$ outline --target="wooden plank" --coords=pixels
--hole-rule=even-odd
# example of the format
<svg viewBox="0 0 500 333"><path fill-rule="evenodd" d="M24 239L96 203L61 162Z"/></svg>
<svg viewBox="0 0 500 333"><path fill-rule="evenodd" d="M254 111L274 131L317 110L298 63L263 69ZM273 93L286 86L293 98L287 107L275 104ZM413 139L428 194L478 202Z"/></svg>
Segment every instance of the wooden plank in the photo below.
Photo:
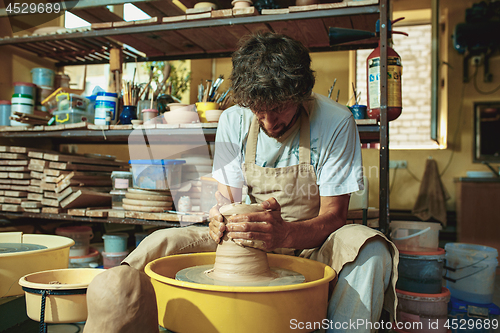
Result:
<svg viewBox="0 0 500 333"><path fill-rule="evenodd" d="M32 164L28 165L28 170L33 171L39 172L43 172L43 171L45 167L40 165L35 164ZM46 161L47 163L49 162L47 161Z"/></svg>
<svg viewBox="0 0 500 333"><path fill-rule="evenodd" d="M65 211L66 210L60 209L62 208L50 207L42 207L42 213L49 214L59 214Z"/></svg>
<svg viewBox="0 0 500 333"><path fill-rule="evenodd" d="M78 123L68 124L64 124L65 129L77 130L78 129L87 129L88 122L80 122Z"/></svg>
<svg viewBox="0 0 500 333"><path fill-rule="evenodd" d="M9 204L14 204L19 205L23 202L28 200L26 199L20 198L4 197L4 203Z"/></svg>
<svg viewBox="0 0 500 333"><path fill-rule="evenodd" d="M28 186L28 192L35 193L43 193L43 189L40 188L40 186L39 186L32 185Z"/></svg>
<svg viewBox="0 0 500 333"><path fill-rule="evenodd" d="M0 189L5 190L10 190L11 186L10 184L0 184Z"/></svg>
<svg viewBox="0 0 500 333"><path fill-rule="evenodd" d="M307 42L305 47L329 47L329 42L328 29L324 25L322 19L308 19L304 20L297 20L296 23L298 28L301 32Z"/></svg>
<svg viewBox="0 0 500 333"><path fill-rule="evenodd" d="M180 216L176 214L166 213L151 213L141 212L129 211L125 211L125 217L128 218L140 219L149 220L154 220L171 221L176 222L180 221Z"/></svg>
<svg viewBox="0 0 500 333"><path fill-rule="evenodd" d="M102 22L98 23L92 23L91 25L91 29L94 30L108 29L113 28L113 22Z"/></svg>
<svg viewBox="0 0 500 333"><path fill-rule="evenodd" d="M30 180L28 179L23 179L21 180L17 179L11 179L11 184L16 185L23 185L25 186L30 185Z"/></svg>
<svg viewBox="0 0 500 333"><path fill-rule="evenodd" d="M67 214L73 216L82 216L82 217L86 216L86 209L68 209Z"/></svg>
<svg viewBox="0 0 500 333"><path fill-rule="evenodd" d="M177 50L172 52L177 55L204 52L201 48L191 41L182 36L175 31L158 31L160 32L155 32L155 36L160 37L162 41L166 42L174 46Z"/></svg>
<svg viewBox="0 0 500 333"><path fill-rule="evenodd" d="M55 169L51 169L45 168L43 171L44 174L50 176L58 177L62 175L66 175L70 173L70 171L67 171ZM47 162L49 163L48 160Z"/></svg>
<svg viewBox="0 0 500 333"><path fill-rule="evenodd" d="M101 218L106 218L108 215L108 211L111 209L87 209L86 212L86 216L90 217Z"/></svg>
<svg viewBox="0 0 500 333"><path fill-rule="evenodd" d="M322 19L325 26L326 27L333 27L342 28L353 29L353 25L350 17L346 16L336 16L334 17L326 17Z"/></svg>
<svg viewBox="0 0 500 333"><path fill-rule="evenodd" d="M138 50L145 53L149 56L159 56L164 54L168 54L169 50L168 46L161 43L155 43L152 39L151 41L143 38L137 37L133 35L117 35L112 38L128 45L129 45ZM89 127L90 130L90 124Z"/></svg>
<svg viewBox="0 0 500 333"><path fill-rule="evenodd" d="M216 52L222 49L222 46L215 42L211 40L211 35L207 34L206 32L208 28L202 29L196 28L198 29L194 29L178 30L177 33L178 33L188 40L189 40L199 47L207 52Z"/></svg>
<svg viewBox="0 0 500 333"><path fill-rule="evenodd" d="M318 4L314 4L310 5L296 6L291 6L289 7L289 11L290 13L299 12L304 12L318 10Z"/></svg>
<svg viewBox="0 0 500 333"><path fill-rule="evenodd" d="M70 162L50 162L49 164L49 168L56 169L64 170L79 171L100 171L104 172L121 171L128 171L128 168L111 167L105 166L90 165L80 164L73 164Z"/></svg>
<svg viewBox="0 0 500 333"><path fill-rule="evenodd" d="M26 154L31 151L38 152L42 152L47 151L42 149L36 148L27 147L19 146L8 146L8 151L12 153L17 153Z"/></svg>
<svg viewBox="0 0 500 333"><path fill-rule="evenodd" d="M0 172L0 179L5 179L9 178L9 176L8 172Z"/></svg>
<svg viewBox="0 0 500 333"><path fill-rule="evenodd" d="M131 125L110 125L110 130L126 130L133 129L133 125L129 124Z"/></svg>
<svg viewBox="0 0 500 333"><path fill-rule="evenodd" d="M28 200L33 201L40 201L40 202L44 199L43 194L32 193L28 193L27 198Z"/></svg>
<svg viewBox="0 0 500 333"><path fill-rule="evenodd" d="M275 32L281 33L291 37L302 42L306 46L308 41L307 41L302 34L299 27L298 26L296 21L276 21L272 22L269 22L269 24Z"/></svg>
<svg viewBox="0 0 500 333"><path fill-rule="evenodd" d="M109 125L102 125L88 124L87 128L90 130L109 130ZM105 137L104 134L103 132L103 137Z"/></svg>
<svg viewBox="0 0 500 333"><path fill-rule="evenodd" d="M14 191L8 190L4 191L4 193L5 196L14 197L27 197L28 193L29 192L23 191Z"/></svg>
<svg viewBox="0 0 500 333"><path fill-rule="evenodd" d="M29 191L29 186L17 185L12 184L10 189L14 191L27 191L25 192Z"/></svg>
<svg viewBox="0 0 500 333"><path fill-rule="evenodd" d="M41 179L31 179L30 181L30 185L35 186L40 186L42 182Z"/></svg>
<svg viewBox="0 0 500 333"><path fill-rule="evenodd" d="M31 151L29 152L28 153L28 157L36 159L44 160L43 159L44 152L41 152Z"/></svg>
<svg viewBox="0 0 500 333"><path fill-rule="evenodd" d="M44 156L44 160L47 160L57 162L68 162L81 164L92 165L120 166L124 166L128 165L128 162L122 161L111 160L98 158L90 158L82 156L57 154L45 153Z"/></svg>
<svg viewBox="0 0 500 333"><path fill-rule="evenodd" d="M9 178L20 179L30 179L31 177L29 173L24 173L8 172Z"/></svg>
<svg viewBox="0 0 500 333"><path fill-rule="evenodd" d="M21 206L12 204L2 204L1 207L3 211L15 212L19 212L22 211Z"/></svg>
<svg viewBox="0 0 500 333"><path fill-rule="evenodd" d="M42 207L42 203L38 201L24 201L21 203L21 207L23 208L27 208L31 209L40 208Z"/></svg>
<svg viewBox="0 0 500 333"><path fill-rule="evenodd" d="M0 203L4 203L5 201L5 197L1 196L0 197Z"/></svg>
<svg viewBox="0 0 500 333"><path fill-rule="evenodd" d="M202 13L186 15L186 20L188 21L199 20L203 20L210 19L211 17L211 13L209 12L204 12L206 13Z"/></svg>
<svg viewBox="0 0 500 333"><path fill-rule="evenodd" d="M42 172L31 171L29 175L30 175L31 178L33 178L41 180L43 179L44 175Z"/></svg>
<svg viewBox="0 0 500 333"><path fill-rule="evenodd" d="M41 186L40 184L40 189L44 191L55 191L56 187L56 184L54 183L42 182Z"/></svg>
<svg viewBox="0 0 500 333"><path fill-rule="evenodd" d="M58 207L59 207L60 202L56 199L43 198L41 202L43 206Z"/></svg>
<svg viewBox="0 0 500 333"><path fill-rule="evenodd" d="M162 23L170 23L186 21L187 17L187 15L178 15L174 16L164 17L162 19Z"/></svg>
<svg viewBox="0 0 500 333"><path fill-rule="evenodd" d="M257 9L255 7L251 6L252 7L238 8L233 8L233 16L236 17L251 16L255 16L259 15L259 13Z"/></svg>
<svg viewBox="0 0 500 333"><path fill-rule="evenodd" d="M12 179L0 179L0 184L7 185L13 184L12 183Z"/></svg>
<svg viewBox="0 0 500 333"><path fill-rule="evenodd" d="M125 212L124 210L112 209L108 211L108 217L119 218L125 218Z"/></svg>
<svg viewBox="0 0 500 333"><path fill-rule="evenodd" d="M29 171L28 167L26 166L0 166L0 171L20 172L25 172Z"/></svg>
<svg viewBox="0 0 500 333"><path fill-rule="evenodd" d="M21 208L23 212L36 213L41 213L41 209L39 208L22 208L21 206Z"/></svg>
<svg viewBox="0 0 500 333"><path fill-rule="evenodd" d="M289 12L289 8L279 8L275 9L262 9L261 14L264 15L277 15L288 14Z"/></svg>
<svg viewBox="0 0 500 333"><path fill-rule="evenodd" d="M326 3L318 4L318 8L319 10L323 10L339 8L343 8L347 7L347 3L345 2L338 2L336 3Z"/></svg>
<svg viewBox="0 0 500 333"><path fill-rule="evenodd" d="M73 193L63 200L61 202L61 208L74 208L103 206L104 205L111 207L111 195L108 193L103 193L91 191L83 190L78 190L77 192Z"/></svg>
<svg viewBox="0 0 500 333"><path fill-rule="evenodd" d="M7 159L20 160L24 160L28 158L28 156L24 154L14 153L0 153L0 159Z"/></svg>
<svg viewBox="0 0 500 333"><path fill-rule="evenodd" d="M0 165L18 166L23 166L28 165L29 160L0 160Z"/></svg>
<svg viewBox="0 0 500 333"><path fill-rule="evenodd" d="M65 125L63 124L59 124L61 125L56 125L46 126L44 127L44 131L61 131L65 129Z"/></svg>
<svg viewBox="0 0 500 333"><path fill-rule="evenodd" d="M213 10L211 13L211 17L215 19L222 18L229 18L233 16L232 13L232 9L222 9L218 10Z"/></svg>

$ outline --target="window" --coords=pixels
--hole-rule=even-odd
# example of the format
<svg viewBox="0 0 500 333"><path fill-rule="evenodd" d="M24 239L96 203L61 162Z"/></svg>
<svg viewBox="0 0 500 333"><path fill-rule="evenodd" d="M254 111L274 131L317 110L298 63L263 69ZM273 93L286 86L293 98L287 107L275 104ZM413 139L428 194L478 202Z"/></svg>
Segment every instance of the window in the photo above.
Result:
<svg viewBox="0 0 500 333"><path fill-rule="evenodd" d="M393 35L393 48L400 56L402 60L402 113L399 118L389 123L389 143L391 149L436 149L440 146L431 139L431 24L408 26L400 26L396 29L408 33L408 37L397 34ZM358 91L362 91L360 104L366 104L366 59L373 50L357 50L356 55L356 86Z"/></svg>

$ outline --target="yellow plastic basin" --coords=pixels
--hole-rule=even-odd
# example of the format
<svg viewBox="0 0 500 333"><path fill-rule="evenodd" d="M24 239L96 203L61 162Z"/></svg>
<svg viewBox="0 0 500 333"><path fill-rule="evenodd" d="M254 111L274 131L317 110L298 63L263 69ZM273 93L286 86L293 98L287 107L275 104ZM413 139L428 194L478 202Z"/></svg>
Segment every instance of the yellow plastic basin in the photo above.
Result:
<svg viewBox="0 0 500 333"><path fill-rule="evenodd" d="M71 246L75 244L74 240L67 237L50 235L34 234L23 234L19 232L10 232L6 233L0 233L0 242L5 243L23 243L43 245L48 248L32 251L0 254L0 297L19 295L23 294L22 287L17 283L21 277L27 274L45 270L67 268L69 263L69 251Z"/></svg>
<svg viewBox="0 0 500 333"><path fill-rule="evenodd" d="M86 289L95 276L105 271L104 269L84 268L78 268L74 269L69 269L51 270L33 273L24 276L19 279L19 285L32 290L25 292L26 305L27 315L33 320L40 321L42 297L41 292L46 290L60 293L62 291L69 295L63 295L55 294L46 296L44 321L47 323L70 323L86 321L87 315ZM84 293L76 294L78 290L83 290ZM57 282L61 284L53 284Z"/></svg>
<svg viewBox="0 0 500 333"><path fill-rule="evenodd" d="M233 333L258 332L291 332L292 322L320 322L326 317L329 291L329 286L333 287L336 282L336 273L332 268L317 261L285 255L268 254L269 266L293 270L304 275L306 283L292 285L252 287L208 285L175 280L175 274L180 270L192 266L213 264L215 260L215 252L177 255L161 258L149 263L145 268L145 272L151 279L156 293L159 315L159 325L177 333L188 332L229 332ZM292 331L303 332L308 330L295 329Z"/></svg>

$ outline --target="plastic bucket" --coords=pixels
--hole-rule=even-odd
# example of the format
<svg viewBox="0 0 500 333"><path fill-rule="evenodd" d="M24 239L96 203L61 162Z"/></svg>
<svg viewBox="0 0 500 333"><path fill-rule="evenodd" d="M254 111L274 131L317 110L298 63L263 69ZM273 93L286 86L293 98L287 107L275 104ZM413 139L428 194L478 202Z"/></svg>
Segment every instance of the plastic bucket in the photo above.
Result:
<svg viewBox="0 0 500 333"><path fill-rule="evenodd" d="M35 85L42 86L53 87L54 85L55 72L53 70L46 68L34 68L31 70L32 78L32 83L37 84Z"/></svg>
<svg viewBox="0 0 500 333"><path fill-rule="evenodd" d="M449 243L445 245L446 253L446 274L445 278L447 281L446 285L453 297L470 302L482 304L487 304L492 302L493 298L495 275L498 262L497 258L498 252L495 248L479 245L460 243Z"/></svg>
<svg viewBox="0 0 500 333"><path fill-rule="evenodd" d="M121 253L126 251L127 250L127 246L128 234L124 233L115 233L113 234L106 234L101 237L104 239L104 251L109 254L110 253Z"/></svg>
<svg viewBox="0 0 500 333"><path fill-rule="evenodd" d="M120 265L122 261L126 258L129 252L127 251L123 251L125 252L114 253L110 253L102 252L103 262L103 267L106 268L110 268L115 267Z"/></svg>
<svg viewBox="0 0 500 333"><path fill-rule="evenodd" d="M11 101L1 100L0 101L0 126L10 126L11 106Z"/></svg>
<svg viewBox="0 0 500 333"><path fill-rule="evenodd" d="M396 246L400 251L437 251L439 244L439 231L442 229L441 224L429 222L405 221L391 221L390 226L391 232L390 237Z"/></svg>
<svg viewBox="0 0 500 333"><path fill-rule="evenodd" d="M36 95L36 85L32 83L24 82L15 82L13 83L14 89L14 94L18 94L29 95L31 96L31 98L35 99Z"/></svg>
<svg viewBox="0 0 500 333"><path fill-rule="evenodd" d="M426 294L409 292L396 289L396 293L398 300L398 304L396 316L400 327L404 332L435 333L447 333L446 323L448 312L448 303L450 299L450 291L443 287L438 294Z"/></svg>
<svg viewBox="0 0 500 333"><path fill-rule="evenodd" d="M400 251L398 270L398 280L395 288L405 291L417 293L432 294L436 294L441 293L443 269L445 260L445 253L444 249L439 249L438 251L428 252L410 252Z"/></svg>
<svg viewBox="0 0 500 333"><path fill-rule="evenodd" d="M89 247L90 241L93 237L92 228L87 226L72 226L68 227L60 227L55 230L57 235L69 237L75 241L75 246L74 244L70 249L69 257L78 257L85 256L89 254Z"/></svg>

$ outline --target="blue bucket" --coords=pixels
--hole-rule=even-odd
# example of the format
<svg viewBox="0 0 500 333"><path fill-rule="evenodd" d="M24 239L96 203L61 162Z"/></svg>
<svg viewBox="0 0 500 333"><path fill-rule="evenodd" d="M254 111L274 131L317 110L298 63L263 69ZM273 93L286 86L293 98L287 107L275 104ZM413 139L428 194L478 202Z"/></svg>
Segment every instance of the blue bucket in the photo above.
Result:
<svg viewBox="0 0 500 333"><path fill-rule="evenodd" d="M31 70L32 78L32 83L33 83L39 86L54 87L54 83L55 73L53 70L46 68L34 68Z"/></svg>

